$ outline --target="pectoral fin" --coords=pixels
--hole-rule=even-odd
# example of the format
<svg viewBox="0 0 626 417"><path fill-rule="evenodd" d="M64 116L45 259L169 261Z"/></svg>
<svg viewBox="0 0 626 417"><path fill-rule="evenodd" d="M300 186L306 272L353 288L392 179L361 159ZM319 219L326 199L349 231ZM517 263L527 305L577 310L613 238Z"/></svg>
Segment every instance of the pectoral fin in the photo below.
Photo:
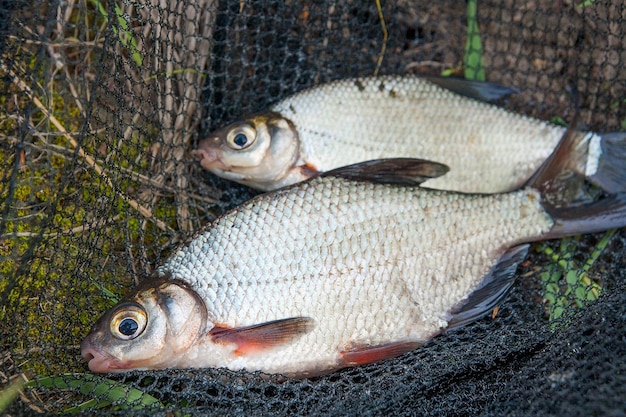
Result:
<svg viewBox="0 0 626 417"><path fill-rule="evenodd" d="M272 348L292 341L309 332L314 328L315 322L312 318L304 317L295 317L286 319L278 320L255 325L237 328L229 328L225 326L216 326L208 333L214 342L220 344L235 344L237 349L233 352L238 355L244 355Z"/></svg>
<svg viewBox="0 0 626 417"><path fill-rule="evenodd" d="M306 164L299 167L298 168L300 171L300 175L305 178L310 178L316 176L320 174L320 171L313 164L307 163Z"/></svg>
<svg viewBox="0 0 626 417"><path fill-rule="evenodd" d="M323 174L325 176L332 176L344 178L356 181L367 181L382 184L390 184L416 186L429 179L441 176L448 172L449 168L445 165L435 162L421 159L403 158L391 158L370 161L354 164L336 169Z"/></svg>
<svg viewBox="0 0 626 417"><path fill-rule="evenodd" d="M463 302L457 308L453 310L451 319L449 320L447 329L457 328L480 318L490 311L504 296L515 280L515 274L518 264L523 261L527 254L529 246L526 244L510 249L500 258L498 262L484 279L482 285L477 289Z"/></svg>

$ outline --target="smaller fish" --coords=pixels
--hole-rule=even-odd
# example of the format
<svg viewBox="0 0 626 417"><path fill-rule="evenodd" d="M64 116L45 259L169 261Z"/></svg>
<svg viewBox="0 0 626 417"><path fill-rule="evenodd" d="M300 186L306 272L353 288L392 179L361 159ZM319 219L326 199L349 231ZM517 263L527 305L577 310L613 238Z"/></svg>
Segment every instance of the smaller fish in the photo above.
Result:
<svg viewBox="0 0 626 417"><path fill-rule="evenodd" d="M569 130L551 157L535 175L529 186L503 194L467 194L421 188L423 181L445 175L448 167L434 162L411 159L376 160L349 166L273 192L261 195L226 213L174 253L157 271L155 279L144 282L122 302L101 317L80 347L93 372L120 372L131 369L195 368L218 367L309 377L346 367L367 364L403 354L443 331L456 328L490 313L513 283L517 266L526 256L529 242L626 226L626 195L614 195L595 202L585 197L583 179L575 173L586 158L585 134ZM626 170L623 161L615 170Z"/></svg>
<svg viewBox="0 0 626 417"><path fill-rule="evenodd" d="M450 169L447 175L427 180L424 187L470 193L493 193L510 191L524 185L556 147L566 128L511 112L472 98L488 96L495 90L497 96L503 93L492 84L453 79L387 76L342 80L314 87L286 98L263 112L233 123L210 134L200 142L194 154L200 161L201 166L219 176L265 191L272 190L304 180L322 172L365 161L386 158L416 158L445 163ZM626 160L626 133L602 134L589 133L582 145L588 149L587 161L578 169L594 183L611 193L626 191L626 178L613 168L615 161Z"/></svg>

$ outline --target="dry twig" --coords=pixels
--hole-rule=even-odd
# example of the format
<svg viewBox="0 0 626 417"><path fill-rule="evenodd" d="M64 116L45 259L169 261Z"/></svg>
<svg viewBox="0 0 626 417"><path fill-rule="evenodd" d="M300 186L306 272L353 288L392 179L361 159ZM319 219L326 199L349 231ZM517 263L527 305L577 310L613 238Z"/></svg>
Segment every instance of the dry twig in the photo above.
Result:
<svg viewBox="0 0 626 417"><path fill-rule="evenodd" d="M35 105L57 129L63 135L73 148L77 149L79 157L99 175L103 177L111 189L112 189L127 203L134 209L147 219L153 221L159 229L166 231L170 228L162 221L154 217L150 209L141 205L136 201L118 192L112 181L106 174L101 166L97 164L93 157L86 153L73 136L69 134L65 128L58 120L43 104L35 95L28 85L20 79L18 75L8 68L4 63L0 61L0 69L4 70L12 79L14 84L29 97Z"/></svg>

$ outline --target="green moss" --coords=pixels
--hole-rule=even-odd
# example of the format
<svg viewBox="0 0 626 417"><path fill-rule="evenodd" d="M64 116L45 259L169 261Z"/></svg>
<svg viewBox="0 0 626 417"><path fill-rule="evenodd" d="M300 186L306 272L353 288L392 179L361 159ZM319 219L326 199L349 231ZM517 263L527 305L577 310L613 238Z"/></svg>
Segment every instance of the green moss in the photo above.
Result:
<svg viewBox="0 0 626 417"><path fill-rule="evenodd" d="M7 200L11 204L4 219L4 236L0 241L0 294L5 302L0 308L0 321L10 317L16 325L11 339L0 341L1 345L16 353L15 360L19 362L21 371L31 371L38 375L85 370L75 347L88 332L96 317L112 306L111 294L121 298L134 284L133 276L128 273L128 266L119 259L126 259L128 251L148 247L146 255L151 260L171 237L160 230L136 211L118 194L120 190L133 199L133 190L140 190L142 186L128 171L145 175L150 163L148 149L159 133L157 127L148 124L137 127L129 137L122 139L109 136L111 131L104 131L76 138L85 152L95 158L108 177L99 174L82 160L72 160L75 150L69 140L58 132L43 111L26 112L32 104L29 97L5 78L0 80L0 112L3 116L12 111L17 115L29 114L29 123L40 131L40 135L25 136L25 141L37 145L28 148L25 170L18 172L13 196L8 199L8 187L0 187L0 208ZM35 88L34 93L69 133L83 131L84 118L62 77L52 79L47 55L39 53L36 45L20 45L22 51L16 62L30 78L22 80ZM163 198L153 210L155 216L176 230L176 208L172 199ZM22 140L17 131L16 117L0 117L0 134ZM0 149L0 171L11 172L16 152L2 145ZM89 10L77 8L71 12L70 21L81 22L98 20ZM103 33L94 29L79 36L80 40L92 42ZM43 341L47 346L46 351L33 350L32 346L40 346ZM60 152L50 145L60 146L68 150ZM106 144L106 160L100 151ZM72 62L65 69L73 71Z"/></svg>
<svg viewBox="0 0 626 417"><path fill-rule="evenodd" d="M52 167L58 169L60 169L64 167L66 160L65 158L58 155L52 155L50 158L50 162L52 163Z"/></svg>
<svg viewBox="0 0 626 417"><path fill-rule="evenodd" d="M0 278L2 279L0 282L0 292L3 292L7 285L9 280L8 277L11 272L15 269L16 265L15 261L11 258L7 258L0 261ZM4 258L4 254L3 257Z"/></svg>
<svg viewBox="0 0 626 417"><path fill-rule="evenodd" d="M128 220L128 227L130 231L138 231L140 227L140 224L137 218L132 218Z"/></svg>
<svg viewBox="0 0 626 417"><path fill-rule="evenodd" d="M44 231L49 236L33 249L37 255L27 259L21 259L32 245L31 238L13 237L0 242L0 270L5 278L0 281L0 291L7 291L9 280L16 284L7 296L7 305L0 310L0 320L8 314L18 318L16 340L8 342L34 346L43 342L51 346L61 347L75 345L84 337L97 316L111 307L111 302L102 288L121 296L132 286L133 280L122 266L108 259L113 253L126 251L125 228L120 224L127 224L135 232L131 238L137 242L143 218L112 190L105 180L88 170L77 177L77 182L69 184L60 194L55 213L50 217L43 215L33 217L31 209L23 208L14 209L12 216L17 220L5 222L5 233ZM76 360L77 352L60 348L53 355L37 354L25 356L23 370L42 374L59 373L84 368L84 364ZM26 207L34 203L50 205L57 194L54 183L42 181L19 184L15 200ZM110 198L107 217L121 216L126 221L92 229L82 238L70 231L94 218L95 208L102 207L103 196ZM81 282L77 281L75 273L80 270L76 260L85 254L85 246L80 242L97 242L98 250L93 261L93 275ZM40 177L62 178L68 173L37 170ZM162 208L158 214L174 219L175 210ZM146 234L151 241L157 240L152 235L161 235L160 230L151 228ZM21 273L16 268L25 262L29 263ZM140 186L126 179L125 186ZM50 168L55 171L55 164L49 164ZM58 166L64 165L60 158ZM45 220L51 224L41 224ZM104 215L100 212L98 218Z"/></svg>
<svg viewBox="0 0 626 417"><path fill-rule="evenodd" d="M31 194L31 190L30 185L25 184L17 187L15 191L15 197L17 201L28 201Z"/></svg>

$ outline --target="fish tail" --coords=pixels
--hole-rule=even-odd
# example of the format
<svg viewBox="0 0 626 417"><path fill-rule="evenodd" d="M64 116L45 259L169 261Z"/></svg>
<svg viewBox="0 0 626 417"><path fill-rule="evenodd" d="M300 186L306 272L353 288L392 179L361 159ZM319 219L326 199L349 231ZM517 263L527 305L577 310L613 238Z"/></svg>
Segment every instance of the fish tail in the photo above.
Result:
<svg viewBox="0 0 626 417"><path fill-rule="evenodd" d="M571 207L556 207L549 204L544 204L544 208L554 221L554 225L548 234L544 238L550 239L581 234L592 233L603 231L614 228L619 228L626 227L626 193L612 195L604 198L598 201L582 205Z"/></svg>
<svg viewBox="0 0 626 417"><path fill-rule="evenodd" d="M626 192L626 132L617 132L598 135L594 135L591 139L589 145L589 152L586 170L589 181L611 194L616 193L622 193Z"/></svg>
<svg viewBox="0 0 626 417"><path fill-rule="evenodd" d="M592 191L588 185L587 178L590 143L596 134L589 132L581 132L575 128L576 122L572 122L570 126L564 133L560 141L553 152L529 181L528 185L540 191L543 202L556 207L579 205L593 201Z"/></svg>
<svg viewBox="0 0 626 417"><path fill-rule="evenodd" d="M597 232L613 228L626 227L626 188L623 181L626 177L626 134L620 135L615 134L600 136L590 132L581 132L575 128L575 120L566 131L552 154L530 180L530 186L540 191L541 195L542 205L555 222L549 234L543 238L553 238ZM598 199L598 192L589 187L589 182L597 182L608 196ZM594 156L597 162L594 173L590 176L590 160ZM602 149L601 153L597 151L598 146Z"/></svg>

